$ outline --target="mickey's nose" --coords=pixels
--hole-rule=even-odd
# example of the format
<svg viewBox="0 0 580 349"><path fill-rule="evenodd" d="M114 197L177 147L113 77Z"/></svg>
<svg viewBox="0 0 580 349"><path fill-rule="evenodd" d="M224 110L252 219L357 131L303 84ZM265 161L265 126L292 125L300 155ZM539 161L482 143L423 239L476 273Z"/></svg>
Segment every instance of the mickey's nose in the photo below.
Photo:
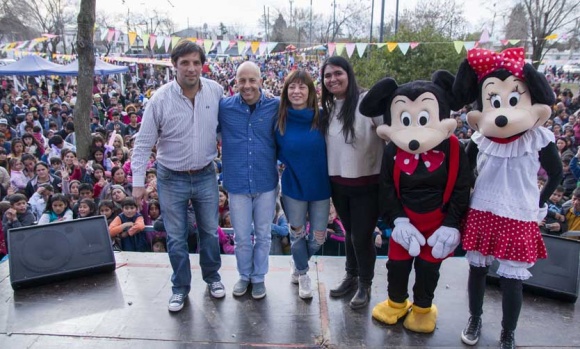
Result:
<svg viewBox="0 0 580 349"><path fill-rule="evenodd" d="M496 117L495 122L496 126L500 127L504 127L508 124L508 120L506 116L502 115Z"/></svg>
<svg viewBox="0 0 580 349"><path fill-rule="evenodd" d="M413 141L409 142L409 149L413 151L417 150L420 146L420 143L416 140L411 140Z"/></svg>

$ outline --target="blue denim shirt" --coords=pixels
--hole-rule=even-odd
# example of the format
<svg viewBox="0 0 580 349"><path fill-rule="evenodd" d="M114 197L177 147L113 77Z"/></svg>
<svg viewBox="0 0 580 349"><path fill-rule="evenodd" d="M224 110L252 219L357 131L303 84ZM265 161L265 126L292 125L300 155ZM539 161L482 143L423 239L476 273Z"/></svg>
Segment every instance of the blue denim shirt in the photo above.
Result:
<svg viewBox="0 0 580 349"><path fill-rule="evenodd" d="M250 108L239 94L220 100L218 134L221 130L222 138L222 151L223 183L226 190L234 194L256 194L270 191L276 188L278 180L274 127L277 119L279 104L279 98L266 98L262 92L254 111L250 112Z"/></svg>

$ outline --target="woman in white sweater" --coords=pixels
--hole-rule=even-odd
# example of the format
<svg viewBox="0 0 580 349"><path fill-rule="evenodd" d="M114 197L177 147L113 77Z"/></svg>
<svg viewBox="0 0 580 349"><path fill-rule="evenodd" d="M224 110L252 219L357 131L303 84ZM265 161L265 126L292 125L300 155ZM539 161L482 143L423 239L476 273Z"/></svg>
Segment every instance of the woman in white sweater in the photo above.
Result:
<svg viewBox="0 0 580 349"><path fill-rule="evenodd" d="M320 70L323 81L321 102L323 109L321 127L326 136L328 164L328 170L331 180L333 202L346 231L345 241L346 259L346 275L336 287L330 290L330 296L341 297L356 288L357 292L350 302L351 308L356 309L364 307L369 303L371 286L374 275L374 267L376 259L376 252L373 242L372 235L376 225L379 213L379 175L385 142L379 138L375 131L376 127L382 123L382 117L368 118L359 113L359 103L366 92L362 92L357 85L352 67L348 61L341 57L335 56L327 59Z"/></svg>

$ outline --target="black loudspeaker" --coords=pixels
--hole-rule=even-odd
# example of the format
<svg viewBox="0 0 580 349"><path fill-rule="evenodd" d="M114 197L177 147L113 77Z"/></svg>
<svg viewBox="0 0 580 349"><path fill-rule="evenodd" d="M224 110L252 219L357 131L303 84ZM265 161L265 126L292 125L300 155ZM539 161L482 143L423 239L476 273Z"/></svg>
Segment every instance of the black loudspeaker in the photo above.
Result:
<svg viewBox="0 0 580 349"><path fill-rule="evenodd" d="M569 302L576 302L579 292L580 250L580 242L575 240L568 239L550 235L542 234L548 253L548 258L544 259L538 260L533 267L529 269L533 276L529 279L524 281L523 285L525 291L542 296ZM499 263L495 260L490 268L487 278L488 283L499 284L499 277L496 273Z"/></svg>
<svg viewBox="0 0 580 349"><path fill-rule="evenodd" d="M107 223L104 215L68 221L10 229L7 234L9 251L9 266L11 285L14 290L18 289L100 272L110 272L115 270L115 260L108 231Z"/></svg>

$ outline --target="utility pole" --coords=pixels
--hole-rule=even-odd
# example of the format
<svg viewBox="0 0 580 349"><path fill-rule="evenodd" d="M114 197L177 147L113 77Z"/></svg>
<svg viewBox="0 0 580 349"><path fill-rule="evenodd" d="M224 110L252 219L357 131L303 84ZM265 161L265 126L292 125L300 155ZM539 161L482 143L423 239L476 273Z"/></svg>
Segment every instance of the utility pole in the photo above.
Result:
<svg viewBox="0 0 580 349"><path fill-rule="evenodd" d="M310 20L309 37L309 46L312 46L312 0L310 0Z"/></svg>
<svg viewBox="0 0 580 349"><path fill-rule="evenodd" d="M399 0L396 1L396 5L395 22L395 35L397 35L398 29L398 23L399 7Z"/></svg>
<svg viewBox="0 0 580 349"><path fill-rule="evenodd" d="M332 41L334 41L336 33L336 0L333 0L333 28Z"/></svg>
<svg viewBox="0 0 580 349"><path fill-rule="evenodd" d="M373 28L374 10L374 0L372 0L371 7L371 16L370 29L369 42L372 42L373 32Z"/></svg>
<svg viewBox="0 0 580 349"><path fill-rule="evenodd" d="M385 0L382 0L381 9L380 29L379 38L379 42L381 43L383 42L384 24L384 18L385 4Z"/></svg>

